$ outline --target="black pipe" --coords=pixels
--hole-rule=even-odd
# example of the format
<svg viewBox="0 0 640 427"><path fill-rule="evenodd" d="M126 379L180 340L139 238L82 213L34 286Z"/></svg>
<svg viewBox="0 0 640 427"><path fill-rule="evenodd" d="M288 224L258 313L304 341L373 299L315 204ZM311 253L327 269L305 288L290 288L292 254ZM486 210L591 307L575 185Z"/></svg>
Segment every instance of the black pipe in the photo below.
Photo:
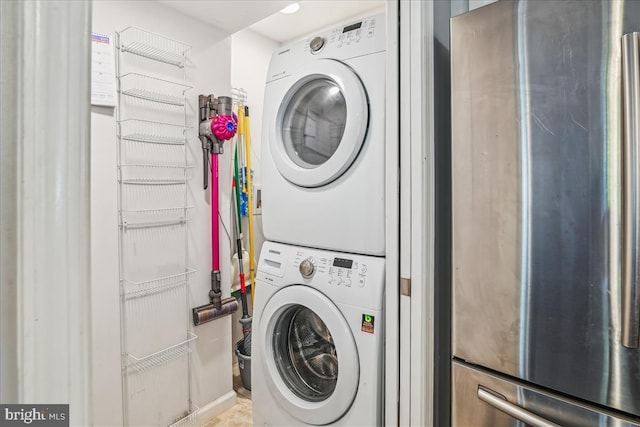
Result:
<svg viewBox="0 0 640 427"><path fill-rule="evenodd" d="M203 188L205 191L208 187L209 165L209 156L210 144L208 138L204 136L200 136L203 154Z"/></svg>
<svg viewBox="0 0 640 427"><path fill-rule="evenodd" d="M237 238L236 242L237 246L238 260L240 274L244 275L243 266L243 257L242 253L243 251L241 238ZM241 301L242 305L243 317L248 317L248 307L246 295L246 290L241 293ZM246 284L245 287L246 289Z"/></svg>

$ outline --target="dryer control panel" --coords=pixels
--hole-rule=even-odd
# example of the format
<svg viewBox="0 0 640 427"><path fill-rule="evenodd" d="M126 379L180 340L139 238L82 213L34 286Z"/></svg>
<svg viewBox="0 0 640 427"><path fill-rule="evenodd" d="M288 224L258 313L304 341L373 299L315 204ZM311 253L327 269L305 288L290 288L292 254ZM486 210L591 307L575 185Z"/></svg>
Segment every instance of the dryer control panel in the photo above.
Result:
<svg viewBox="0 0 640 427"><path fill-rule="evenodd" d="M367 39L373 39L376 34L377 21L384 19L383 16L374 16L352 24L309 38L304 50L312 54L316 54L320 52L327 46L332 46L338 49L361 43L367 43Z"/></svg>
<svg viewBox="0 0 640 427"><path fill-rule="evenodd" d="M267 77L267 83L289 76L295 68L312 59L321 58L329 58L343 61L367 55L384 53L386 46L385 15L382 13L336 28L313 34L305 38L286 45L275 51L272 55Z"/></svg>

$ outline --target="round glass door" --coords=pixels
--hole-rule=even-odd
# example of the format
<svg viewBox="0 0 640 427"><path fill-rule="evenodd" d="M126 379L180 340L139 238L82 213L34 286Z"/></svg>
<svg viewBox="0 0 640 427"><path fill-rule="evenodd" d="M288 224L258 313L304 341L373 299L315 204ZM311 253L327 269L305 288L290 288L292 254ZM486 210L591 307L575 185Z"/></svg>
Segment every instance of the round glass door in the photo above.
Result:
<svg viewBox="0 0 640 427"><path fill-rule="evenodd" d="M267 302L261 316L255 341L257 354L264 355L259 359L268 388L281 409L305 424L326 425L340 419L350 407L357 393L359 380L359 362L357 348L349 325L336 305L323 294L313 288L303 285L292 285L279 289Z"/></svg>
<svg viewBox="0 0 640 427"><path fill-rule="evenodd" d="M290 159L298 166L309 169L325 163L336 151L343 137L347 114L345 98L336 83L328 79L317 79L304 84L292 97L284 113L282 128L282 138L285 150Z"/></svg>
<svg viewBox="0 0 640 427"><path fill-rule="evenodd" d="M364 144L369 123L369 108L366 93L360 79L350 67L338 61L320 58L298 69L288 80L289 84L283 86L282 100L270 132L272 136L268 141L274 162L282 176L294 184L305 187L316 187L324 185L338 178L351 166Z"/></svg>
<svg viewBox="0 0 640 427"><path fill-rule="evenodd" d="M327 399L334 391L337 383L338 373L338 361L336 349L331 335L326 325L318 315L311 310L301 305L292 305L282 314L275 327L276 333L273 338L273 347L278 371L292 391L302 399L314 402Z"/></svg>

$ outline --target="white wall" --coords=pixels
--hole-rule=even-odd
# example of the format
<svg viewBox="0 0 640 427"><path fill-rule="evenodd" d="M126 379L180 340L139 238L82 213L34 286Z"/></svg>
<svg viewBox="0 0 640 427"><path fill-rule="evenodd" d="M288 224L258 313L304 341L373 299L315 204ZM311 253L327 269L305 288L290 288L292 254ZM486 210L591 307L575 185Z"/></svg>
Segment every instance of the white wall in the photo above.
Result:
<svg viewBox="0 0 640 427"><path fill-rule="evenodd" d="M279 47L279 43L267 38L247 29L231 35L231 85L235 88L244 88L248 94L247 104L250 110L252 152L252 167L255 172L255 185L259 187L261 182L260 167L260 161L262 137L262 122L266 76L272 53Z"/></svg>
<svg viewBox="0 0 640 427"><path fill-rule="evenodd" d="M190 282L191 307L208 303L211 252L210 235L210 205L209 192L202 191L202 170L201 149L197 136L198 94L230 95L231 41L223 32L184 15L157 2L141 1L95 1L93 11L93 32L113 35L131 24L192 45L191 59L186 68L187 84L194 87L188 93L187 122L194 130L188 145L189 163L196 166L188 188L189 204L195 206L193 218L189 226L189 266L197 270ZM116 122L114 109L93 106L91 143L92 245L93 335L94 339L93 382L94 425L122 425L122 402L120 344L120 313L118 276L116 133ZM235 401L235 394L232 389L231 362L231 316L193 328L198 336L191 355L193 370L192 381L193 401L204 415L197 422L203 422L233 405ZM226 172L231 158L228 152L221 158L221 211L228 225L230 182ZM223 297L229 296L229 264L223 261L229 258L229 247L223 239L221 248Z"/></svg>

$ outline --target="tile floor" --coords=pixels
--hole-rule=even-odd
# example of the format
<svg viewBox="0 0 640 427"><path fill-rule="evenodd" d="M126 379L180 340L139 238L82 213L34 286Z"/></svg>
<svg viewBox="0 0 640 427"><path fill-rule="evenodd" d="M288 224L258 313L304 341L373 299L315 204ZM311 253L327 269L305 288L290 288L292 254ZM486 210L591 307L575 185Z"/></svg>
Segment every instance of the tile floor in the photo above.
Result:
<svg viewBox="0 0 640 427"><path fill-rule="evenodd" d="M209 421L209 422L202 427L253 427L252 416L252 411L251 392L243 388L242 384L236 364L234 371L234 379L233 377L234 388L237 393L237 403L230 409Z"/></svg>
<svg viewBox="0 0 640 427"><path fill-rule="evenodd" d="M207 423L204 427L250 427L253 425L252 420L252 413L251 400L243 395L238 394L237 402L235 406L216 417Z"/></svg>

